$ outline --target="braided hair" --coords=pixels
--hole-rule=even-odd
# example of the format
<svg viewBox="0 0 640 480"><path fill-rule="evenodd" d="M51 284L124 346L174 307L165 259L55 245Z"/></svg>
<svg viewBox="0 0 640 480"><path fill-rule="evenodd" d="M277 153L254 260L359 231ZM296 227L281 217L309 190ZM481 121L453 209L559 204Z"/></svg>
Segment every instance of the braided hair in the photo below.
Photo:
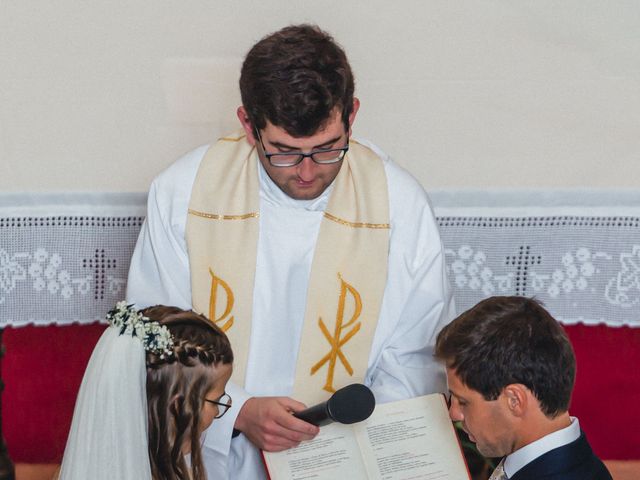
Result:
<svg viewBox="0 0 640 480"><path fill-rule="evenodd" d="M233 355L228 338L219 328L202 315L174 307L158 305L140 311L144 316L167 327L172 334L174 343L172 356L146 352L149 453L153 479L184 480L191 478L195 480L206 479L206 474L202 460L199 426L205 396L212 388L218 377L215 367L233 362ZM191 467L187 467L182 450L184 443L191 444Z"/></svg>

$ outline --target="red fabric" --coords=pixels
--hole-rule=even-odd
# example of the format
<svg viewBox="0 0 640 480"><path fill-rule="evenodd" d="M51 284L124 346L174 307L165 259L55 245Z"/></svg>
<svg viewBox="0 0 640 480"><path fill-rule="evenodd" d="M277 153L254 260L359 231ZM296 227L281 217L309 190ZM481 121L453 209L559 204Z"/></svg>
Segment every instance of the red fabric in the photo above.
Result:
<svg viewBox="0 0 640 480"><path fill-rule="evenodd" d="M11 458L14 462L41 463L58 463L62 459L77 394L87 362L96 343L107 325L101 324L84 325L8 328L4 330L3 339L6 349L2 364L2 376L5 386L2 398L2 409L3 431Z"/></svg>
<svg viewBox="0 0 640 480"><path fill-rule="evenodd" d="M89 357L106 325L94 324L79 326L6 328L4 335L6 354L2 362L2 377L5 382L2 404L3 427L10 454L14 462L44 463L60 461L63 453L78 389ZM579 325L566 327L577 356L578 372L570 413L580 418L580 423L597 455L605 459L640 459L640 339L640 328L614 328L602 326L592 327Z"/></svg>
<svg viewBox="0 0 640 480"><path fill-rule="evenodd" d="M565 327L573 345L577 360L577 377L570 410L570 414L579 418L580 424L596 454L601 458L621 460L640 459L640 328L574 325Z"/></svg>

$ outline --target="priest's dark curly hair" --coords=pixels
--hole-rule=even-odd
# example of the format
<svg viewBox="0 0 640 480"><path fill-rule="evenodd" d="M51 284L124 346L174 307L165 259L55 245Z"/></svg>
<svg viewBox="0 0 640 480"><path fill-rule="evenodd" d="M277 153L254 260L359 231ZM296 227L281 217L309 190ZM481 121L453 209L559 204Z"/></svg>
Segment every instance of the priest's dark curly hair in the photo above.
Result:
<svg viewBox="0 0 640 480"><path fill-rule="evenodd" d="M267 36L254 45L248 53L242 66L239 84L243 104L255 129L263 129L268 121L274 125L282 128L294 137L303 137L312 135L322 127L337 108L348 132L348 120L353 108L354 80L351 68L344 51L328 33L313 25L303 24L289 26Z"/></svg>

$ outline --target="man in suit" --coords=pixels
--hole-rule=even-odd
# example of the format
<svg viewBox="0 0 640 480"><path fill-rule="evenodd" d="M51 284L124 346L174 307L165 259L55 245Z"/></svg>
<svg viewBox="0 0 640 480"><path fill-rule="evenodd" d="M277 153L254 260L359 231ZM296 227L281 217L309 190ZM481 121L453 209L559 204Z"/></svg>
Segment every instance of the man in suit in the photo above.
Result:
<svg viewBox="0 0 640 480"><path fill-rule="evenodd" d="M578 419L569 415L568 408L575 378L575 357L569 339L557 321L535 300L523 297L490 297L462 314L440 332L436 345L436 357L445 363L451 400L449 413L452 420L462 422L463 428L485 457L504 457L490 479L529 480L611 480L611 476L602 462L596 457L579 425Z"/></svg>

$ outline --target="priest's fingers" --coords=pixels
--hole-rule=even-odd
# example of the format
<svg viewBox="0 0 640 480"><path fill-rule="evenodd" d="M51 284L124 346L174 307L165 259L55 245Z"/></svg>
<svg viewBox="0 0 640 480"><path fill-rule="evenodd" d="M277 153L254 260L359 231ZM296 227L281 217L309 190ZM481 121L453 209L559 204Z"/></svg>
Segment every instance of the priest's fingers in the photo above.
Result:
<svg viewBox="0 0 640 480"><path fill-rule="evenodd" d="M248 439L258 447L267 451L278 451L294 447L301 441L313 438L319 431L318 427L314 426L292 416L291 411L298 411L305 407L301 403L287 397L253 397L245 402L236 420L235 427L246 435Z"/></svg>
<svg viewBox="0 0 640 480"><path fill-rule="evenodd" d="M290 432L296 432L297 434L290 433L290 438L297 441L308 440L316 436L319 431L318 427L296 417L291 414L293 413L300 412L306 409L306 405L288 397L281 397L281 404L286 407L287 415L279 415L277 419L278 424Z"/></svg>

